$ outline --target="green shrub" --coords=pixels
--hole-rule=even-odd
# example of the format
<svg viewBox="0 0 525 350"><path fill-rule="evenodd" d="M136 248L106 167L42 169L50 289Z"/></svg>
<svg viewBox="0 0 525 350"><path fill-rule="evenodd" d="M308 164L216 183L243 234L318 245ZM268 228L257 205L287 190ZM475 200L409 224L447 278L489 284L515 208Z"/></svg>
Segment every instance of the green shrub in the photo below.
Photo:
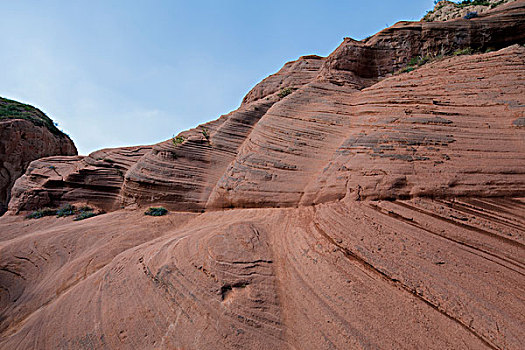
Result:
<svg viewBox="0 0 525 350"><path fill-rule="evenodd" d="M468 47L463 49L459 49L455 51L454 51L453 55L456 56L465 55L469 55L474 53L474 50L472 48Z"/></svg>
<svg viewBox="0 0 525 350"><path fill-rule="evenodd" d="M82 212L93 211L93 208L90 207L86 205L87 206L83 206L79 208L78 207L79 212Z"/></svg>
<svg viewBox="0 0 525 350"><path fill-rule="evenodd" d="M475 6L479 5L484 6L489 6L492 4L487 0L465 0L458 3L455 3L455 7L462 8L469 6Z"/></svg>
<svg viewBox="0 0 525 350"><path fill-rule="evenodd" d="M408 66L413 66L417 64L419 60L419 57L414 57L410 59L408 63Z"/></svg>
<svg viewBox="0 0 525 350"><path fill-rule="evenodd" d="M415 67L411 66L408 66L398 71L398 73L407 73L412 71L415 70Z"/></svg>
<svg viewBox="0 0 525 350"><path fill-rule="evenodd" d="M74 221L78 221L82 220L95 216L105 213L103 211L95 212L94 209L86 205L81 207L78 210L78 214L75 218Z"/></svg>
<svg viewBox="0 0 525 350"><path fill-rule="evenodd" d="M102 211L95 212L94 209L88 206L83 206L77 209L76 207L70 204L65 204L58 209L45 208L34 211L26 216L26 218L31 219L38 219L47 216L65 217L70 216L77 214L74 219L74 222L105 213Z"/></svg>
<svg viewBox="0 0 525 350"><path fill-rule="evenodd" d="M76 210L75 206L74 206L70 204L65 204L56 211L56 216L59 217L64 217L74 215Z"/></svg>
<svg viewBox="0 0 525 350"><path fill-rule="evenodd" d="M168 212L168 210L163 207L151 207L143 213L146 215L153 216L162 216L167 214Z"/></svg>
<svg viewBox="0 0 525 350"><path fill-rule="evenodd" d="M283 98L291 94L294 91L290 88L285 88L281 90L278 95L281 98Z"/></svg>
<svg viewBox="0 0 525 350"><path fill-rule="evenodd" d="M412 57L408 62L406 67L398 71L397 74L410 72L414 70L415 70L416 66L421 66L432 60L430 56L428 55L427 55L423 57L422 56Z"/></svg>
<svg viewBox="0 0 525 350"><path fill-rule="evenodd" d="M38 126L46 127L49 131L58 136L63 137L65 134L57 128L57 124L53 122L50 118L41 111L34 107L15 101L0 97L0 120L7 119L22 119L27 120Z"/></svg>
<svg viewBox="0 0 525 350"><path fill-rule="evenodd" d="M208 129L205 127L203 127L201 131L201 132L205 139L209 142L210 140L210 135Z"/></svg>
<svg viewBox="0 0 525 350"><path fill-rule="evenodd" d="M427 55L423 57L421 56L414 57L410 60L408 64L413 66L418 65L416 66L421 66L425 64L431 60L431 56Z"/></svg>
<svg viewBox="0 0 525 350"><path fill-rule="evenodd" d="M178 137L174 137L173 136L172 141L175 146L177 146L181 144L185 141L185 137L183 136L176 136Z"/></svg>
<svg viewBox="0 0 525 350"><path fill-rule="evenodd" d="M506 0L503 0L499 1L495 3L491 4L490 8L491 6L491 10L492 9L501 5L506 2L504 1Z"/></svg>
<svg viewBox="0 0 525 350"><path fill-rule="evenodd" d="M407 66L393 73L398 74L410 72L414 70L418 67L423 65L429 62L434 62L439 60L445 57L441 54L436 56L432 56L427 54L426 56L421 56L413 57L408 61ZM474 50L469 47L463 49L459 49L453 52L452 56L467 55L481 52L478 50ZM489 48L487 51L488 52L494 48Z"/></svg>
<svg viewBox="0 0 525 350"><path fill-rule="evenodd" d="M48 208L45 208L41 209L34 211L26 216L27 219L38 219L47 216L52 216L56 215L57 211L56 209Z"/></svg>
<svg viewBox="0 0 525 350"><path fill-rule="evenodd" d="M99 215L99 214L92 211L81 211L74 219L74 221L78 221L93 217Z"/></svg>

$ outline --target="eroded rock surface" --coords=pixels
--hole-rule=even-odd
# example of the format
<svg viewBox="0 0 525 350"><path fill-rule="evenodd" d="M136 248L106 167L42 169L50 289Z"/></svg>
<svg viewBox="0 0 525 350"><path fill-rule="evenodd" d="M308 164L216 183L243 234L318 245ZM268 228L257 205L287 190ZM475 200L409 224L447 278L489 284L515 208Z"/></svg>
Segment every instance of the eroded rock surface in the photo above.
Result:
<svg viewBox="0 0 525 350"><path fill-rule="evenodd" d="M19 181L13 190L22 200L14 199L9 208L14 211L37 209L37 205L57 206L73 200L76 193L107 209L160 203L172 209L199 211L209 208L279 206L294 206L342 197L347 193L343 183L349 178L334 168L317 181L318 173L350 151L341 148L363 147L374 152L356 157L371 157L374 163L398 164L394 175L376 174L359 180L361 187L383 182L375 193L376 197L407 196L419 191L431 195L443 195L442 187L455 186L454 175L476 183L475 176L456 174L454 170L429 188L415 189L405 177L416 176L420 164L426 169L448 162L446 151L460 145L453 133L468 127L471 133L485 133L493 120L494 127L502 128L502 133L496 134L498 147L514 150L522 135L515 127L523 113L523 48L519 46L493 53L453 57L457 50L494 50L525 41L525 2L516 1L471 20L458 19L445 22L401 22L361 42L347 39L328 57L306 56L287 64L277 73L263 80L248 93L239 109L214 121L183 133L184 141L179 143L168 140L127 157L126 166L118 169L103 162L84 161L67 166L73 173L62 173L61 177L73 176L75 185L85 189L71 192L68 181L44 181L41 175L33 176L30 172ZM519 148L495 182L511 180L505 193L521 192ZM394 75L418 56L434 62L410 74ZM106 174L96 180L80 180L75 171L82 175L99 171ZM104 186L108 171L124 179L107 178L112 195L91 185ZM478 165L481 174L494 171L493 165L487 162ZM336 178L328 187L320 183L329 177ZM511 110L501 118L494 119L494 113ZM495 195L505 190L494 184L497 190L486 190ZM452 195L467 194L460 185ZM493 146L484 143L478 151L482 152ZM466 153L460 157L475 157L473 153ZM495 128L486 133L492 139ZM36 194L39 200L27 201ZM348 166L340 163L340 170Z"/></svg>
<svg viewBox="0 0 525 350"><path fill-rule="evenodd" d="M462 1L451 2L453 1L442 0L437 3L434 9L428 12L423 19L424 20L429 22L436 21L445 21L453 19L466 17L469 13L473 16L479 15L490 11L505 4L516 1L517 0L497 0L475 1L471 1L467 4Z"/></svg>
<svg viewBox="0 0 525 350"><path fill-rule="evenodd" d="M31 163L26 174L17 181L12 191L13 198L9 206L16 212L30 210L66 203L82 202L94 205L104 210L113 210L121 208L121 190L126 172L147 152L151 150L152 146L137 146L111 149L105 149L91 153L89 156L75 156L71 157L59 156L42 158Z"/></svg>
<svg viewBox="0 0 525 350"><path fill-rule="evenodd" d="M465 199L460 200L358 201L351 200L294 209L240 209L193 214L172 213L160 218L147 217L136 211L119 211L79 222L66 219L48 218L27 222L8 215L0 221L1 233L0 278L2 282L0 312L1 348L146 348L233 349L417 348L520 349L523 340L525 265L523 199Z"/></svg>
<svg viewBox="0 0 525 350"><path fill-rule="evenodd" d="M6 211L10 196L11 189L16 181L26 170L30 162L39 158L54 155L75 155L77 151L75 146L69 137L57 129L52 120L36 108L0 97L0 216Z"/></svg>
<svg viewBox="0 0 525 350"><path fill-rule="evenodd" d="M496 52L443 59L426 65L410 73L393 76L362 90L314 82L290 96L289 103L276 104L257 125L235 159L214 189L209 203L210 207L228 207L289 206L306 205L341 199L351 191L361 198L404 198L418 196L438 197L475 195L490 196L523 195L525 186L524 133L514 122L525 113L525 86L521 83L525 77L525 47L514 46Z"/></svg>
<svg viewBox="0 0 525 350"><path fill-rule="evenodd" d="M9 207L11 214L64 203L87 202L110 212L84 221L51 217L25 221L21 215L7 215L0 219L0 348L4 349L136 349L521 349L525 340L525 128L525 56L524 39L525 1L516 1L472 20L425 23L402 22L360 43L347 38L329 57L304 56L258 84L245 98L239 109L157 145L100 150L86 157L50 157L36 160L16 183ZM143 216L143 207L162 204L171 210L165 217ZM456 56L452 52L470 47L482 51ZM410 65L413 58L426 56L424 65ZM409 65L409 73L398 72Z"/></svg>

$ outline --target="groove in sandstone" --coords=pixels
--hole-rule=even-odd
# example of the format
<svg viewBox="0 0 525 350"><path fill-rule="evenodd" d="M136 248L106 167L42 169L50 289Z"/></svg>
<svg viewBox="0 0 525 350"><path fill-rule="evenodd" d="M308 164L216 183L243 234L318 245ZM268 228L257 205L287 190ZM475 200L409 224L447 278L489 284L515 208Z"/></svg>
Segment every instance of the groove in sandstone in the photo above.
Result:
<svg viewBox="0 0 525 350"><path fill-rule="evenodd" d="M415 298L421 301L449 319L455 322L463 328L475 336L490 348L495 350L499 348L488 339L478 333L468 325L448 313L437 305L433 304L430 300L426 299L415 290L404 284L395 278L391 278L388 274L378 269L355 253L339 244L322 229L314 219L313 223L317 231L327 240L333 245L337 247L348 259L353 261L363 268L377 275L383 280L396 287L407 292ZM314 218L315 216L315 206L314 208Z"/></svg>

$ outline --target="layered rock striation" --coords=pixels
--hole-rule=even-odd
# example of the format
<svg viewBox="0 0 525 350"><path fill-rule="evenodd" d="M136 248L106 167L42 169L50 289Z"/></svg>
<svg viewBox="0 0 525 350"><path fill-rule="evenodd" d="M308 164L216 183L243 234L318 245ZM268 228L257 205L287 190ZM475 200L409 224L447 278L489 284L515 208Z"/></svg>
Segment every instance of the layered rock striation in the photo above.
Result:
<svg viewBox="0 0 525 350"><path fill-rule="evenodd" d="M121 191L127 171L146 153L151 150L152 146L137 146L112 149L105 149L93 152L88 156L57 156L41 158L31 163L25 175L18 179L12 191L13 198L10 203L10 208L16 208L16 212L31 210L66 203L81 203L94 205L104 210L115 210L121 208Z"/></svg>
<svg viewBox="0 0 525 350"><path fill-rule="evenodd" d="M427 23L401 22L359 43L347 38L329 57L303 56L251 89L238 110L156 145L99 150L86 157L49 157L34 161L13 188L9 209L13 213L68 203L85 202L110 212L82 221L51 217L26 221L19 215L5 215L0 221L0 349L26 349L134 349L521 349L525 339L525 228L525 30L525 0L500 6L476 18ZM171 213L158 218L144 216L142 207L164 205Z"/></svg>
<svg viewBox="0 0 525 350"><path fill-rule="evenodd" d="M401 22L361 42L347 39L328 57L306 56L287 64L277 73L265 79L248 93L239 109L216 120L181 134L179 141L169 140L133 153L124 148L126 166L114 166L110 163L97 161L96 155L79 162L76 158L60 160L68 170L58 176L54 170L42 175L41 164L30 169L39 169L34 177L30 171L15 186L16 199L11 202L11 211L30 210L43 205L58 205L71 201L85 199L107 209L159 203L173 209L197 211L231 207L296 206L345 197L347 181L352 189L365 187L361 195L379 198L419 195L448 196L444 188L455 187L448 195L468 195L483 191L493 195L521 192L519 150L507 161L509 168L499 167L506 175L498 175L493 190L466 188L455 183L478 183L480 175L472 176L452 170L426 189L410 181L421 171L426 176L434 172L476 157L474 151L451 157L447 152L455 152L461 143L455 133L486 134L489 140L496 136L495 145L481 144L477 152L492 151L493 146L514 149L521 137L514 124L522 115L523 48L519 46L487 54L480 53L525 43L525 7L522 0L498 7L472 20L460 19L444 22ZM365 175L343 170L355 168L343 162L350 155L373 166ZM415 61L432 62L409 74L395 74ZM492 162L478 163L479 175L495 172ZM377 173L374 169L384 162L392 166L392 174ZM108 171L118 178L107 177L111 192L103 188ZM481 52L475 55L456 57L457 52ZM497 119L493 115L507 110L512 111ZM338 180L327 186L321 183L329 178ZM494 130L485 130L491 125L502 132L494 136ZM92 172L105 174L93 181ZM497 186L504 181L510 181L506 189ZM56 176L75 179L58 181ZM498 94L512 97L510 99L498 98ZM72 191L71 186L84 189Z"/></svg>
<svg viewBox="0 0 525 350"><path fill-rule="evenodd" d="M458 200L434 200L418 198L411 200L383 201L346 200L293 209L240 209L207 212L202 214L172 213L160 218L145 217L140 211L118 211L79 222L66 219L48 218L28 222L8 215L1 220L0 291L0 349L102 348L221 349L240 349L413 348L520 349L525 335L521 326L524 322L522 297L525 284L524 200L514 198L465 198Z"/></svg>
<svg viewBox="0 0 525 350"><path fill-rule="evenodd" d="M39 158L54 155L77 155L76 147L69 137L55 127L52 120L39 110L31 106L6 99L0 97L0 216L6 211L10 196L11 189L15 182L26 170L30 162Z"/></svg>

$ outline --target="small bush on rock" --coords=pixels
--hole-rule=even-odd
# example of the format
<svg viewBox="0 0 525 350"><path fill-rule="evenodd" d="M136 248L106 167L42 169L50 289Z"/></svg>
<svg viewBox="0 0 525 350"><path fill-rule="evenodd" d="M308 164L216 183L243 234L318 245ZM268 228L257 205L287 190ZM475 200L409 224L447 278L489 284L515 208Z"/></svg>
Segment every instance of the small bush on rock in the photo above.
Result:
<svg viewBox="0 0 525 350"><path fill-rule="evenodd" d="M203 127L201 131L201 132L205 139L209 142L210 140L210 135L208 129L205 127Z"/></svg>
<svg viewBox="0 0 525 350"><path fill-rule="evenodd" d="M58 209L45 208L34 211L26 216L27 219L38 219L47 216L56 216L57 218L71 216L76 214L74 221L78 221L98 215L105 213L99 210L96 211L92 208L88 206L82 206L77 209L76 207L70 204L65 204Z"/></svg>
<svg viewBox="0 0 525 350"><path fill-rule="evenodd" d="M407 64L407 66L398 71L397 74L410 72L416 69L416 65L418 67L423 65L430 61L431 61L432 58L428 55L424 56L425 57L419 56L411 58Z"/></svg>
<svg viewBox="0 0 525 350"><path fill-rule="evenodd" d="M285 88L281 90L278 95L281 98L283 98L291 94L294 91L290 88Z"/></svg>
<svg viewBox="0 0 525 350"><path fill-rule="evenodd" d="M56 216L59 217L64 217L74 215L76 210L75 206L74 206L70 204L65 204L56 211Z"/></svg>
<svg viewBox="0 0 525 350"><path fill-rule="evenodd" d="M93 217L99 215L93 211L82 211L84 212L80 212L74 219L74 221L78 221Z"/></svg>
<svg viewBox="0 0 525 350"><path fill-rule="evenodd" d="M501 5L506 2L504 1L506 0L503 0L499 1L495 3L491 4L490 8L491 6L491 10L492 9Z"/></svg>
<svg viewBox="0 0 525 350"><path fill-rule="evenodd" d="M487 0L465 0L458 3L455 3L455 6L459 8L463 8L469 6L488 6L492 4Z"/></svg>
<svg viewBox="0 0 525 350"><path fill-rule="evenodd" d="M47 216L52 216L56 215L57 211L56 209L48 208L45 208L41 209L34 211L26 216L27 219L38 219Z"/></svg>
<svg viewBox="0 0 525 350"><path fill-rule="evenodd" d="M397 72L398 74L411 72L411 71L415 70L415 67L411 66L408 66L402 69Z"/></svg>
<svg viewBox="0 0 525 350"><path fill-rule="evenodd" d="M104 213L104 211L94 211L94 209L86 205L79 208L77 216L74 219L74 221L78 221L93 217Z"/></svg>
<svg viewBox="0 0 525 350"><path fill-rule="evenodd" d="M454 51L453 55L456 56L465 55L469 55L474 53L474 50L472 48L468 47L463 49L459 49L455 51Z"/></svg>
<svg viewBox="0 0 525 350"><path fill-rule="evenodd" d="M167 214L168 210L163 207L151 207L143 213L146 215L153 216L162 216Z"/></svg>
<svg viewBox="0 0 525 350"><path fill-rule="evenodd" d="M183 136L176 136L178 137L174 137L173 136L172 141L175 146L177 146L181 144L185 141L185 137Z"/></svg>

